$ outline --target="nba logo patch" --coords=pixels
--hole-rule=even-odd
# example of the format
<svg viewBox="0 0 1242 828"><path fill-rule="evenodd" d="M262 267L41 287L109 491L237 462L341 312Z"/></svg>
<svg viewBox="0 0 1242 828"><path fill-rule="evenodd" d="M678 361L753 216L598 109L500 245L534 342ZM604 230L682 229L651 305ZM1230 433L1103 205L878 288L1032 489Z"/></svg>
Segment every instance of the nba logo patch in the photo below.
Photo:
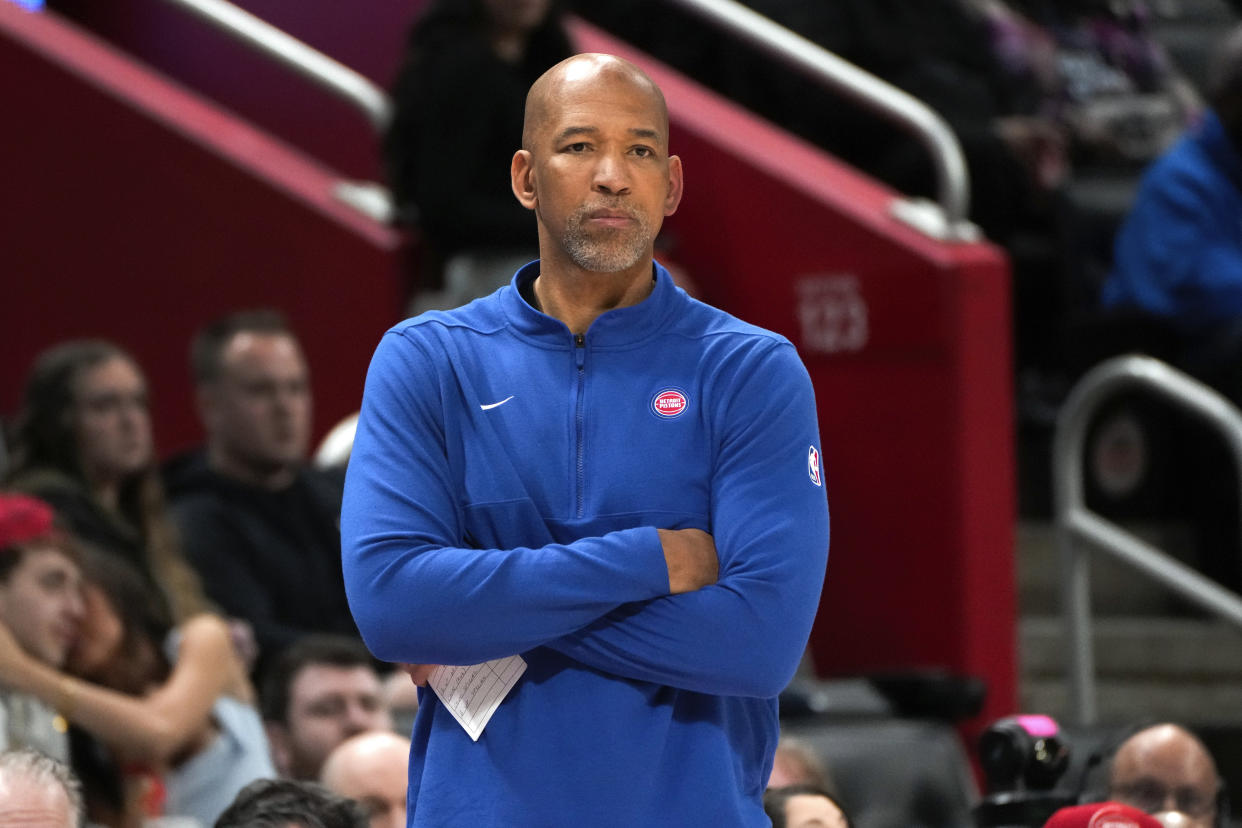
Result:
<svg viewBox="0 0 1242 828"><path fill-rule="evenodd" d="M683 392L675 388L667 388L657 393L651 401L650 408L657 416L663 419L670 419L680 416L688 408L688 399Z"/></svg>
<svg viewBox="0 0 1242 828"><path fill-rule="evenodd" d="M822 480L820 466L820 455L818 450L814 446L810 446L808 450L808 473L811 480L816 486L822 486Z"/></svg>

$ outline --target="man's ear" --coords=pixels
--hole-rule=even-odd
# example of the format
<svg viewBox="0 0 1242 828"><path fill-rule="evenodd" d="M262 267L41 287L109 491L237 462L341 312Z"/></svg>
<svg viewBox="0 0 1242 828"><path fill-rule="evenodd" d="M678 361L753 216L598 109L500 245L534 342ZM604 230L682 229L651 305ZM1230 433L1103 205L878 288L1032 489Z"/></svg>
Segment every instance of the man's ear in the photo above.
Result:
<svg viewBox="0 0 1242 828"><path fill-rule="evenodd" d="M533 172L533 163L530 151L522 149L515 152L511 164L511 184L513 192L518 201L527 209L536 209L536 196Z"/></svg>
<svg viewBox="0 0 1242 828"><path fill-rule="evenodd" d="M680 156L672 155L669 159L669 184L664 206L664 216L670 216L675 213L683 194L683 170Z"/></svg>

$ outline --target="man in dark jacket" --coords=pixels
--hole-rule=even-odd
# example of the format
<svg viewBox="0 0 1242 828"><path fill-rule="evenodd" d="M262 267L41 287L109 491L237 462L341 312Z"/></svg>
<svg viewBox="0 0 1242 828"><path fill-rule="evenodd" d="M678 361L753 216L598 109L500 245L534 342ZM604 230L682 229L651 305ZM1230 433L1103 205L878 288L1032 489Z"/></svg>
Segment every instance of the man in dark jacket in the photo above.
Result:
<svg viewBox="0 0 1242 828"><path fill-rule="evenodd" d="M168 490L188 559L200 573L208 595L229 613L252 623L262 662L309 631L358 635L346 602L340 565L338 520L343 481L340 474L317 470L305 464L312 416L308 369L296 336L277 312L247 311L230 315L208 326L195 337L192 353L199 412L208 436L204 450L174 461L167 471Z"/></svg>

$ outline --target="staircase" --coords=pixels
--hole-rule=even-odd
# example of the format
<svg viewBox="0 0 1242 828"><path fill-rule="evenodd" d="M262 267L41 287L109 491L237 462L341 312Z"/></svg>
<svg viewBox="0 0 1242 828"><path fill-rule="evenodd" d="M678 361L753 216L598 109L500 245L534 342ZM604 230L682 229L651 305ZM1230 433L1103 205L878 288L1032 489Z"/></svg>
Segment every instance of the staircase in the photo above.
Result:
<svg viewBox="0 0 1242 828"><path fill-rule="evenodd" d="M1149 718L1169 718L1193 725L1242 725L1242 631L1191 610L1154 583L1100 553L1092 559L1092 601L1100 722L1123 724ZM1065 721L1072 721L1066 677L1066 643L1058 592L1059 559L1054 528L1048 523L1027 522L1019 526L1018 539L1020 700L1024 709L1047 713ZM1171 551L1185 546L1185 531L1175 525L1137 527L1136 532L1146 540Z"/></svg>
<svg viewBox="0 0 1242 828"><path fill-rule="evenodd" d="M1121 726L1167 720L1181 722L1200 733L1216 758L1223 777L1232 790L1242 790L1242 640L1242 631L1194 610L1147 579L1101 553L1092 558L1092 601L1099 724ZM1019 693L1021 710L1048 714L1073 728L1067 677L1067 640L1060 614L1059 555L1055 530L1050 522L1026 520L1017 531L1017 568L1019 604ZM1188 545L1188 530L1175 524L1127 526L1146 541L1175 554Z"/></svg>

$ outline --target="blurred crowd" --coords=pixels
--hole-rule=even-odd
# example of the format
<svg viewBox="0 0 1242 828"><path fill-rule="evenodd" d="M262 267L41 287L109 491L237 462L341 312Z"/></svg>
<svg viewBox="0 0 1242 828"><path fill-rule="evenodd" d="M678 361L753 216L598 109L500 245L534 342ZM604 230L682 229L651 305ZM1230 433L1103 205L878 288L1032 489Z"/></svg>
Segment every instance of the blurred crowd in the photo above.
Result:
<svg viewBox="0 0 1242 828"><path fill-rule="evenodd" d="M170 815L210 826L249 782L274 778L313 780L370 804L374 825L403 825L407 739L400 735L418 702L407 676L373 659L358 636L343 593L337 524L343 468L317 469L308 462L310 427L309 371L296 337L279 312L262 310L234 313L204 328L194 340L191 361L206 440L200 450L158 464L144 375L135 358L113 343L93 340L62 342L39 355L29 372L22 407L12 421L0 513L0 745L30 748L70 765L80 780L89 819L100 825L127 826Z"/></svg>

